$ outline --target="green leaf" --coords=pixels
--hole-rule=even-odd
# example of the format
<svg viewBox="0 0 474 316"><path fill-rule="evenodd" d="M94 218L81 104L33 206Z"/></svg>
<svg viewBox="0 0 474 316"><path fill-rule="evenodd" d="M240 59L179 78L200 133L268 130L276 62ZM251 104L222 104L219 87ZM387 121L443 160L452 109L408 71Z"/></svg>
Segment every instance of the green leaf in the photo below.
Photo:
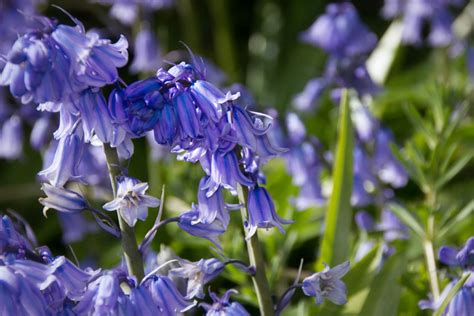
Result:
<svg viewBox="0 0 474 316"><path fill-rule="evenodd" d="M469 153L461 158L451 166L447 172L436 182L437 188L441 188L453 178L467 165L474 155L473 153Z"/></svg>
<svg viewBox="0 0 474 316"><path fill-rule="evenodd" d="M390 202L389 207L400 219L402 221L409 227L411 228L411 229L418 237L423 238L424 234L424 231L421 225L418 221L410 212L400 205L395 203L391 203Z"/></svg>
<svg viewBox="0 0 474 316"><path fill-rule="evenodd" d="M440 240L443 240L443 237L449 232L460 222L469 217L472 212L474 209L474 200L469 203L460 211L457 214L453 219L449 220L446 224L442 226L439 232L436 237Z"/></svg>
<svg viewBox="0 0 474 316"><path fill-rule="evenodd" d="M444 313L443 312L452 299L458 291L464 284L470 276L472 274L468 273L467 273L463 275L463 276L450 290L438 309L437 309L433 315L434 316L440 316Z"/></svg>
<svg viewBox="0 0 474 316"><path fill-rule="evenodd" d="M350 201L352 189L353 175L353 131L350 116L350 112L348 100L348 91L345 89L341 97L338 143L335 156L335 162L333 172L333 186L326 213L325 224L325 230L323 235L317 269L321 269L324 262L331 266L346 261L349 256L349 236L352 217L352 213Z"/></svg>
<svg viewBox="0 0 474 316"><path fill-rule="evenodd" d="M383 267L379 274L374 279L370 287L370 291L360 312L354 315L375 316L394 316L397 314L399 301L401 292L401 286L398 280L405 268L405 259L402 253L397 253L391 257L385 262Z"/></svg>

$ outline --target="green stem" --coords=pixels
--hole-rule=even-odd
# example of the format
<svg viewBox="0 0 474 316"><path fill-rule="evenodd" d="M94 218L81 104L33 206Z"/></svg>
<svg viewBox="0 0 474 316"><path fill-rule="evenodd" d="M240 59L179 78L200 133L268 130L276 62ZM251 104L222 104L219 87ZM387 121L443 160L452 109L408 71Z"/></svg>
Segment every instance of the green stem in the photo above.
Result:
<svg viewBox="0 0 474 316"><path fill-rule="evenodd" d="M121 235L121 240L125 259L128 271L130 275L134 275L139 283L144 278L144 269L142 256L138 249L138 247L134 229L128 225L118 211L118 218ZM104 143L104 151L106 158L114 197L116 197L117 193L116 177L121 175L121 170L120 163L116 149Z"/></svg>
<svg viewBox="0 0 474 316"><path fill-rule="evenodd" d="M425 255L429 278L430 280L430 285L432 294L435 301L439 298L440 294L439 285L437 274L436 262L433 244L434 222L434 216L435 215L431 214L428 219L427 231L425 238L423 242L423 246Z"/></svg>
<svg viewBox="0 0 474 316"><path fill-rule="evenodd" d="M250 264L256 268L256 272L252 279L256 292L261 315L264 316L274 315L274 310L273 303L265 270L265 261L261 250L257 231L251 238L246 240ZM248 189L239 185L238 186L238 193L239 201L242 205L241 210L242 219L244 222L247 217L247 210L245 206L246 204L248 193Z"/></svg>

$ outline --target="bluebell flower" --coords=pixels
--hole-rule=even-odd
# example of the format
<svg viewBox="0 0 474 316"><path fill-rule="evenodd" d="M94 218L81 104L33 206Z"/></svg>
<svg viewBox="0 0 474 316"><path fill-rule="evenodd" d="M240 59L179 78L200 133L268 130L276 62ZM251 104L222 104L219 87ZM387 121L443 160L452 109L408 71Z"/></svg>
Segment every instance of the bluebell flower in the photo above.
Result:
<svg viewBox="0 0 474 316"><path fill-rule="evenodd" d="M156 34L152 31L147 23L142 23L141 29L138 33L135 38L134 47L134 58L132 63L130 67L131 71L135 73L140 72L149 72L156 71L161 64L161 55L159 43Z"/></svg>
<svg viewBox="0 0 474 316"><path fill-rule="evenodd" d="M77 100L73 102L75 107L79 111L83 129L85 142L90 142L95 134L102 143L110 143L111 147L116 147L124 142L126 135L126 131L120 126L114 125L108 109L106 101L101 91L97 89L85 89L79 94ZM74 124L71 128L74 128Z"/></svg>
<svg viewBox="0 0 474 316"><path fill-rule="evenodd" d="M160 312L159 308L155 305L150 303L153 301L152 297L150 293L144 286L140 286L132 288L129 298L131 304L133 308L133 314L136 315L151 316L158 315Z"/></svg>
<svg viewBox="0 0 474 316"><path fill-rule="evenodd" d="M135 226L137 219L144 221L148 214L148 207L157 207L160 203L159 199L145 194L148 188L148 184L140 181L137 179L123 176L116 179L117 183L117 195L115 199L107 203L103 207L104 209L110 211L117 210L122 218L131 226Z"/></svg>
<svg viewBox="0 0 474 316"><path fill-rule="evenodd" d="M34 123L30 136L30 143L33 149L38 151L46 147L47 143L50 141L52 132L52 118L47 114L38 118Z"/></svg>
<svg viewBox="0 0 474 316"><path fill-rule="evenodd" d="M97 33L91 32L86 33L82 24L78 24L74 27L65 25L58 25L52 33L52 37L56 42L67 54L72 62L73 74L78 83L84 85L84 87L101 87L105 85L114 83L118 78L117 68L122 67L128 62L128 42L124 36L120 36L119 40L113 44L107 39L100 39Z"/></svg>
<svg viewBox="0 0 474 316"><path fill-rule="evenodd" d="M184 213L179 217L178 226L185 231L191 235L207 239L220 248L220 245L218 240L218 236L224 233L225 229L224 225L220 221L216 219L212 223L206 224L199 222L199 213L194 205L192 210Z"/></svg>
<svg viewBox="0 0 474 316"><path fill-rule="evenodd" d="M303 122L301 120L296 113L291 112L286 115L286 126L288 130L288 138L292 145L297 145L301 144L305 141L306 137L306 129Z"/></svg>
<svg viewBox="0 0 474 316"><path fill-rule="evenodd" d="M80 180L80 175L78 172L78 167L81 157L83 149L83 143L79 136L72 134L73 135L68 135L60 139L54 155L54 158L49 166L45 169L39 172L38 175L43 176L48 180L51 185L61 187L68 181L73 180Z"/></svg>
<svg viewBox="0 0 474 316"><path fill-rule="evenodd" d="M375 228L375 223L373 217L366 211L358 211L355 216L355 221L359 229L363 231L368 232L373 231Z"/></svg>
<svg viewBox="0 0 474 316"><path fill-rule="evenodd" d="M120 270L112 270L110 271L106 271L94 281L88 284L87 289L82 298L74 308L74 312L78 314L103 315L112 315L121 313L123 316L133 312L131 304L128 298L123 291L120 285L122 282L129 283L126 274Z"/></svg>
<svg viewBox="0 0 474 316"><path fill-rule="evenodd" d="M2 304L0 304L0 314L5 315L33 315L44 316L48 315L47 310L48 310L46 302L40 290L26 277L21 274L14 273L9 267L0 265L0 296Z"/></svg>
<svg viewBox="0 0 474 316"><path fill-rule="evenodd" d="M226 228L230 220L230 217L227 210L224 200L223 192L222 188L216 189L218 190L208 197L207 190L207 186L210 178L206 176L201 179L198 190L198 204L196 208L199 212L199 222L206 224L210 224L217 218Z"/></svg>
<svg viewBox="0 0 474 316"><path fill-rule="evenodd" d="M37 30L28 33L17 39L7 56L8 61L4 68L0 77L0 85L8 85L12 94L26 104L32 101L39 103L50 101L59 101L72 91L71 83L68 77L70 73L70 59L51 37L50 35L56 25L47 18L37 18L35 21L37 25Z"/></svg>
<svg viewBox="0 0 474 316"><path fill-rule="evenodd" d="M429 44L433 46L445 46L450 44L454 39L451 26L454 19L449 7L452 6L456 7L462 5L463 0L416 0L412 1L392 0L386 0L381 14L386 18L390 19L402 16L403 28L402 38L405 43L416 45L420 45L422 42L423 29L426 24L430 24L430 31L428 37Z"/></svg>
<svg viewBox="0 0 474 316"><path fill-rule="evenodd" d="M44 198L40 198L39 201L44 206L43 213L46 214L46 211L51 208L55 209L58 211L68 213L79 213L87 209L88 205L84 197L80 194L72 190L54 186L47 183L43 183L41 188L47 196Z"/></svg>
<svg viewBox="0 0 474 316"><path fill-rule="evenodd" d="M4 121L0 127L0 157L7 159L17 159L22 155L23 151L23 134L21 120L17 115L13 115L5 121Z"/></svg>
<svg viewBox="0 0 474 316"><path fill-rule="evenodd" d="M375 227L384 232L384 239L389 242L396 240L408 239L409 235L409 229L394 213L387 209L383 209L381 216L381 222Z"/></svg>
<svg viewBox="0 0 474 316"><path fill-rule="evenodd" d="M474 237L470 237L466 242L466 244L459 250L453 247L448 246L444 246L440 248L439 253L439 258L441 262L447 265L452 266L457 266L462 268L466 270L474 271Z"/></svg>
<svg viewBox="0 0 474 316"><path fill-rule="evenodd" d="M370 111L366 106L359 102L356 102L356 99L351 100L351 116L353 124L358 137L362 142L367 143L374 139L379 127L379 122L375 118L370 112Z"/></svg>
<svg viewBox="0 0 474 316"><path fill-rule="evenodd" d="M377 174L380 179L385 183L389 184L395 188L399 188L405 186L408 181L408 175L406 171L399 161L395 157L392 153L390 147L390 143L392 140L389 130L379 130L377 134L375 147L374 160L374 165L377 170Z"/></svg>
<svg viewBox="0 0 474 316"><path fill-rule="evenodd" d="M337 4L329 4L326 8L326 12L316 20L310 28L301 35L302 40L309 43L317 46L321 48L331 55L339 57L349 57L367 53L371 51L376 42L376 38L360 20L355 8L352 4L348 2Z"/></svg>
<svg viewBox="0 0 474 316"><path fill-rule="evenodd" d="M214 293L210 291L209 294L213 302L212 304L200 303L200 306L206 310L206 316L246 316L250 315L240 303L236 302L230 302L230 296L233 294L239 293L235 290L231 289L231 290L226 291L226 293L220 298Z"/></svg>
<svg viewBox="0 0 474 316"><path fill-rule="evenodd" d="M307 112L316 110L319 104L319 100L326 89L330 82L324 78L314 78L309 80L305 86L303 91L294 96L292 103L295 109L303 112Z"/></svg>
<svg viewBox="0 0 474 316"><path fill-rule="evenodd" d="M238 182L239 184L247 186L252 186L254 182L243 174L239 167L237 157L234 151L225 152L217 151L212 154L210 166L210 177L208 194L213 194L221 186L235 194Z"/></svg>
<svg viewBox="0 0 474 316"><path fill-rule="evenodd" d="M64 292L67 297L73 300L77 300L81 298L86 290L87 285L89 281L98 272L90 271L85 271L80 269L76 266L69 260L63 256L60 256L55 258L50 262L48 266L50 273L56 277L59 282L60 286Z"/></svg>
<svg viewBox="0 0 474 316"><path fill-rule="evenodd" d="M23 251L32 249L30 242L22 235L17 231L9 216L4 215L0 217L0 255L5 254L9 251L13 251L15 252L19 250Z"/></svg>
<svg viewBox="0 0 474 316"><path fill-rule="evenodd" d="M474 311L474 288L469 286L462 286L449 303L446 307L442 314L444 316L456 315L463 316L467 316L471 315ZM419 301L418 306L423 310L429 309L437 311L440 306L444 300L447 296L449 292L456 283L456 280L453 280L445 286L441 294L437 300L433 300L431 294L428 300L423 300Z"/></svg>
<svg viewBox="0 0 474 316"><path fill-rule="evenodd" d="M168 277L164 276L153 276L145 280L144 285L149 291L151 295L153 302L158 308L161 315L168 316L173 316L177 314L182 313L189 310L194 307L196 303L185 299L179 292L176 287L174 283Z"/></svg>
<svg viewBox="0 0 474 316"><path fill-rule="evenodd" d="M332 269L327 265L322 272L318 272L304 279L303 282L302 289L305 295L313 297L316 299L316 304L320 305L325 298L336 304L341 305L347 303L347 291L346 286L340 279L349 271L350 265L348 261L345 262L334 267Z"/></svg>
<svg viewBox="0 0 474 316"><path fill-rule="evenodd" d="M352 192L351 199L351 204L358 207L367 205L373 201L371 194L375 189L377 183L376 179L371 170L372 163L371 159L362 148L361 146L356 145L354 149L353 154L354 159L353 164L354 179Z"/></svg>
<svg viewBox="0 0 474 316"><path fill-rule="evenodd" d="M247 226L248 230L246 238L249 239L255 234L258 228L263 228L267 229L272 227L276 227L283 233L285 232L282 225L292 223L292 221L286 220L279 217L275 210L274 204L270 195L264 187L256 186L254 188L250 189L248 197L248 217Z"/></svg>
<svg viewBox="0 0 474 316"><path fill-rule="evenodd" d="M130 25L134 23L139 17L139 11L143 10L143 12L152 12L157 10L164 9L168 8L174 5L175 1L173 0L93 0L93 2L98 2L103 4L112 5L110 11L110 15L118 20L123 24Z"/></svg>
<svg viewBox="0 0 474 316"><path fill-rule="evenodd" d="M191 262L184 259L179 260L180 268L172 268L169 272L170 277L178 277L187 279L187 289L185 299L191 299L195 297L204 298L204 294L203 287L219 275L223 271L225 264L217 259L213 258L211 259L202 259L196 262Z"/></svg>

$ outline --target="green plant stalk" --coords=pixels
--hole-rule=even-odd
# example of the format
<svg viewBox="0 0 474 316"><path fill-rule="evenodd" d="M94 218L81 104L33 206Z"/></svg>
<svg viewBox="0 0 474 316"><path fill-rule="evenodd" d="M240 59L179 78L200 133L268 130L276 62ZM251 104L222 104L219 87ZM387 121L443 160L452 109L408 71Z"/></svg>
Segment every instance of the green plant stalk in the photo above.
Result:
<svg viewBox="0 0 474 316"><path fill-rule="evenodd" d="M437 274L436 262L433 244L434 222L434 216L435 215L431 214L428 219L426 236L423 241L423 247L426 260L427 267L430 283L431 290L433 297L435 301L439 298L440 294L439 285Z"/></svg>
<svg viewBox="0 0 474 316"><path fill-rule="evenodd" d="M144 269L142 256L138 249L138 247L134 229L128 225L122 217L117 213L121 235L121 241L127 268L130 275L134 275L139 283L144 278ZM114 198L117 194L116 177L120 175L121 173L120 163L116 149L104 143L104 152L106 157Z"/></svg>
<svg viewBox="0 0 474 316"><path fill-rule="evenodd" d="M261 250L257 231L250 239L246 239L247 248L248 252L250 265L255 266L256 272L252 279L256 292L260 311L262 316L270 316L274 315L274 310L273 303L265 270L265 263L262 251ZM238 195L239 201L242 205L241 210L242 219L244 222L247 217L246 203L248 194L248 190L240 185L238 185Z"/></svg>

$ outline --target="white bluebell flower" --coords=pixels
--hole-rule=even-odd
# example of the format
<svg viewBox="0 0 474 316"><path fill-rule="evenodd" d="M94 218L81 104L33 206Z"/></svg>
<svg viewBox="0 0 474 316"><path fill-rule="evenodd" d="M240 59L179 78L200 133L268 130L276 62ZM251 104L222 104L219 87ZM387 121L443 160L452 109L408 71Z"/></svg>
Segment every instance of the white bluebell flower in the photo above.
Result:
<svg viewBox="0 0 474 316"><path fill-rule="evenodd" d="M148 184L131 177L122 176L117 178L117 197L103 206L104 209L110 211L117 210L122 218L131 226L135 226L137 219L144 221L148 214L148 207L158 207L160 203L160 200L154 197L144 194L148 189Z"/></svg>

